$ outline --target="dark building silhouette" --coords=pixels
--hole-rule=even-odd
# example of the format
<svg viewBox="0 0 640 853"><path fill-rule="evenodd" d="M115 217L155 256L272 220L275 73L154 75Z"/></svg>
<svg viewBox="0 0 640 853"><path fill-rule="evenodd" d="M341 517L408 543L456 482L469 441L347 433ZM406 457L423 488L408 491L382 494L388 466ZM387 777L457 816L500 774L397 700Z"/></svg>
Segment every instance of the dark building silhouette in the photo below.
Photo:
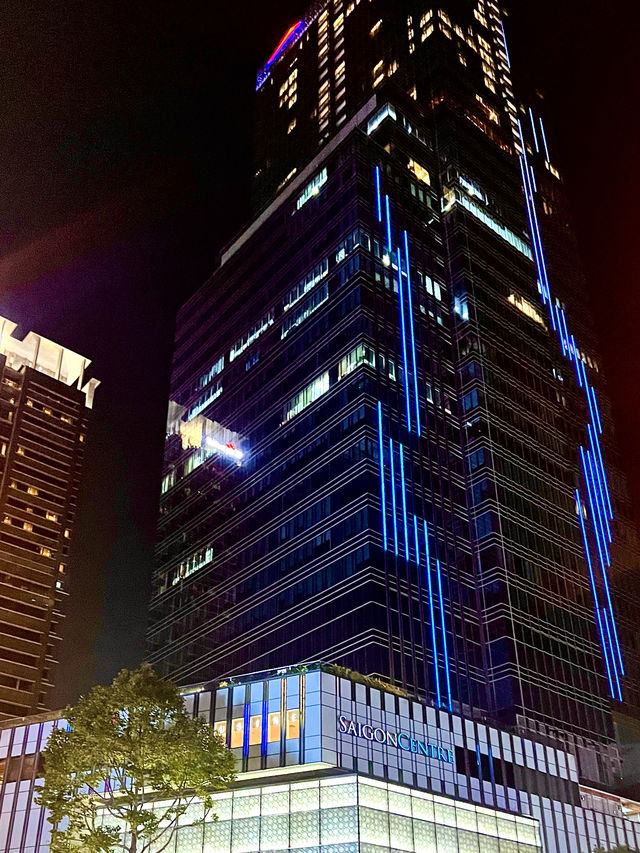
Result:
<svg viewBox="0 0 640 853"><path fill-rule="evenodd" d="M31 331L22 339L12 336L17 324L0 317L0 509L2 525L0 529L0 720L36 713L47 708L59 646L67 591L69 558L89 415L98 380L83 377L89 360Z"/></svg>
<svg viewBox="0 0 640 853"><path fill-rule="evenodd" d="M213 277L183 306L178 319L147 658L183 684L319 659L384 678L442 707L468 714L482 712L520 730L558 738L578 756L581 779L610 785L621 774L611 708L639 708L636 609L632 585L637 577L638 547L624 482L611 442L610 410L560 179L537 106L522 106L514 94L502 16L492 2L447 2L440 11L416 2L342 2L320 3L291 28L257 79L257 216L223 253Z"/></svg>

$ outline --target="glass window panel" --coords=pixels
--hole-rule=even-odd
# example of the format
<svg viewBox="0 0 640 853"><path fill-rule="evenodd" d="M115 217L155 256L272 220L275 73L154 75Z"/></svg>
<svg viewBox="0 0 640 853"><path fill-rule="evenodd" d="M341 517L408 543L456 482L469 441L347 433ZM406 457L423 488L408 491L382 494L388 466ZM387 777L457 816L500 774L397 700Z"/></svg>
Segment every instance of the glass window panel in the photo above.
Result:
<svg viewBox="0 0 640 853"><path fill-rule="evenodd" d="M257 745L261 744L262 734L262 719L261 715L255 715L250 717L250 721L249 744L253 745Z"/></svg>
<svg viewBox="0 0 640 853"><path fill-rule="evenodd" d="M227 725L226 721L220 721L215 723L215 730L226 743Z"/></svg>
<svg viewBox="0 0 640 853"><path fill-rule="evenodd" d="M290 709L287 713L286 740L298 738L300 734L299 715L299 709Z"/></svg>
<svg viewBox="0 0 640 853"><path fill-rule="evenodd" d="M232 720L231 733L231 748L239 747L243 747L244 725L243 718L237 718Z"/></svg>
<svg viewBox="0 0 640 853"><path fill-rule="evenodd" d="M288 814L273 814L262 816L260 830L260 851L273 850L281 850L286 849L289 845L289 818Z"/></svg>
<svg viewBox="0 0 640 853"><path fill-rule="evenodd" d="M294 849L299 848L315 848L319 843L319 811L300 811L290 815L290 847Z"/></svg>
<svg viewBox="0 0 640 853"><path fill-rule="evenodd" d="M322 809L320 813L321 837L321 844L343 844L349 842L354 842L358 840L358 831L357 812L356 807L352 807L329 809Z"/></svg>
<svg viewBox="0 0 640 853"><path fill-rule="evenodd" d="M390 836L390 845L393 850L404 851L413 851L414 847L412 823L411 819L403 815L389 814Z"/></svg>
<svg viewBox="0 0 640 853"><path fill-rule="evenodd" d="M280 739L280 733L281 729L280 722L280 712L268 714L268 743L278 742Z"/></svg>

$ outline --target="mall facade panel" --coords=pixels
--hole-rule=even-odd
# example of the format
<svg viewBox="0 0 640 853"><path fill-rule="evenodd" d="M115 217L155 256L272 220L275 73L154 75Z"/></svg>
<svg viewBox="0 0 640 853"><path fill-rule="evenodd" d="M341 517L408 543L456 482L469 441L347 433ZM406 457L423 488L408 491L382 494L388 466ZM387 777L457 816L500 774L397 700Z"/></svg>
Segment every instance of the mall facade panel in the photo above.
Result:
<svg viewBox="0 0 640 853"><path fill-rule="evenodd" d="M97 380L84 377L90 360L30 331L23 339L14 334L17 324L0 316L0 522L0 719L26 716L48 708L64 618L64 603L68 593L69 558L84 456L84 446Z"/></svg>
<svg viewBox="0 0 640 853"><path fill-rule="evenodd" d="M311 665L185 689L185 701L190 712L212 723L238 760L238 778L229 791L214 794L216 821L197 804L185 815L168 853L256 853L267 850L306 853L460 853L591 853L595 848L640 850L640 804L579 784L576 757L552 739L523 737L481 720L465 718L369 679L342 676L334 667ZM52 727L65 724L61 719L35 719L20 726L0 728L0 760L5 775L0 786L0 848L8 853L47 853L50 827L45 812L33 803L41 751Z"/></svg>
<svg viewBox="0 0 640 853"><path fill-rule="evenodd" d="M147 658L181 684L321 659L382 678L440 707L469 717L481 712L504 724L560 740L577 757L580 782L613 788L623 776L611 710L638 715L637 538L613 443L610 411L562 186L537 104L521 107L514 96L504 22L495 3L457 0L437 9L417 2L336 2L316 4L287 34L258 77L257 195L264 204L249 225L223 252L213 277L181 308L177 325Z"/></svg>

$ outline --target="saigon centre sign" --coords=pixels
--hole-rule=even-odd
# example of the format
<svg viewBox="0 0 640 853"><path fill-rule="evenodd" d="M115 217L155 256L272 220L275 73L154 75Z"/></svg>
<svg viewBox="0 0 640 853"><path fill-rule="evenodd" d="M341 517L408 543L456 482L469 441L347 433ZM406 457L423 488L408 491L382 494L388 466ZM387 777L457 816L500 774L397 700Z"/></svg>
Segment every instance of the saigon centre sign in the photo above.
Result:
<svg viewBox="0 0 640 853"><path fill-rule="evenodd" d="M454 760L453 751L449 748L438 746L413 737L405 732L395 733L383 728L365 723L355 722L340 714L338 718L338 729L341 734L346 734L383 745L388 745L400 750L417 754L430 758L453 764Z"/></svg>

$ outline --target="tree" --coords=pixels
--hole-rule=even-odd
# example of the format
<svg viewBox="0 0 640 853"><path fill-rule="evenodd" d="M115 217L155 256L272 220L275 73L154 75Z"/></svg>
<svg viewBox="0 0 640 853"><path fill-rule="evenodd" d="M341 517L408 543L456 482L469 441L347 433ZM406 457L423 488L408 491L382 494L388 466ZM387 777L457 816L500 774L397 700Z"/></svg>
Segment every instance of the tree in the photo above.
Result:
<svg viewBox="0 0 640 853"><path fill-rule="evenodd" d="M64 713L69 727L53 730L44 753L44 782L36 800L50 811L49 821L54 825L50 850L54 853L78 850L96 853L119 850L129 853L162 853L175 835L180 817L195 803L202 803L206 813L213 807L212 794L225 788L234 777L234 758L213 729L203 721L188 715L178 688L158 676L150 665L144 664L134 671L122 670L110 686L97 686ZM66 818L69 824L63 830L56 827Z"/></svg>

